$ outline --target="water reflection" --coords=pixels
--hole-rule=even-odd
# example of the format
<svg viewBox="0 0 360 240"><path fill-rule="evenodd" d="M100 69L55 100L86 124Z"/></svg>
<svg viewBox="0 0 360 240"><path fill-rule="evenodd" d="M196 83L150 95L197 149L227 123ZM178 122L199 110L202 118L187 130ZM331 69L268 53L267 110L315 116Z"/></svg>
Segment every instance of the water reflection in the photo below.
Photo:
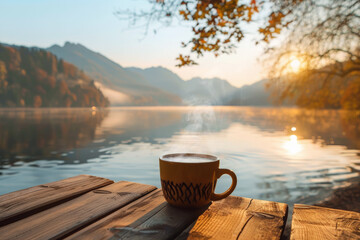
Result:
<svg viewBox="0 0 360 240"><path fill-rule="evenodd" d="M93 112L87 109L79 109L75 110L65 109L39 109L35 110L0 110L0 166L9 164L11 165L20 160L26 162L38 159L57 159L61 158L61 151L69 149L79 148L84 146L91 142L94 138L96 128L100 126L103 120L108 114L108 110Z"/></svg>
<svg viewBox="0 0 360 240"><path fill-rule="evenodd" d="M330 110L315 110L293 109L256 108L244 108L236 110L233 113L230 108L228 114L234 117L239 121L247 125L251 125L267 132L284 131L291 134L291 127L296 127L296 135L304 139L312 139L314 143L320 143L326 145L344 145L351 149L360 149L360 111Z"/></svg>
<svg viewBox="0 0 360 240"><path fill-rule="evenodd" d="M359 157L360 141L360 113L348 111L314 111L308 110L238 107L194 107L146 107L142 108L112 108L108 110L95 109L0 110L0 194L11 191L80 174L90 174L106 177L116 181L121 180L136 181L159 186L158 163L158 156L168 152L205 152L220 156L222 167L233 169L237 173L239 185L233 194L237 195L290 203L295 202L312 203L327 196L334 188L359 180L360 161ZM218 193L227 188L231 180L224 177L218 184Z"/></svg>
<svg viewBox="0 0 360 240"><path fill-rule="evenodd" d="M290 135L290 137L289 141L286 141L283 146L289 153L293 155L299 153L302 149L302 148L301 144L298 143L297 136L295 135Z"/></svg>

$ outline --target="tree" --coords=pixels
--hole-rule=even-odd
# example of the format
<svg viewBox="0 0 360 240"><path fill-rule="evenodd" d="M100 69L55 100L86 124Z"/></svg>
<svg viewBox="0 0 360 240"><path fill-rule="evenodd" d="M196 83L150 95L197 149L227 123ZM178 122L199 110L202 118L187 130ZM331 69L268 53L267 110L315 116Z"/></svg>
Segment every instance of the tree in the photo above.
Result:
<svg viewBox="0 0 360 240"><path fill-rule="evenodd" d="M116 13L120 17L125 16L132 23L136 25L138 21L145 20L147 29L152 22L157 21L165 24L169 24L173 18L179 18L183 21L191 23L194 37L186 42L182 42L183 47L189 47L191 52L201 57L205 52L213 52L215 55L231 53L236 47L236 42L240 42L243 38L244 34L241 26L242 22L250 22L254 13L259 11L255 0L252 0L250 4L242 4L237 0L200 0L196 1L190 0L149 0L153 5L152 9L148 12L140 11L142 12L120 11ZM198 64L188 55L184 55L180 54L178 58L179 62L178 67L189 65Z"/></svg>
<svg viewBox="0 0 360 240"><path fill-rule="evenodd" d="M35 96L34 97L33 103L34 101L33 105L36 109L37 108L41 107L42 103L42 100L41 96L37 95Z"/></svg>
<svg viewBox="0 0 360 240"><path fill-rule="evenodd" d="M271 80L269 84L281 101L285 99L298 96L295 87L305 91L307 85L314 89L313 84L324 87L319 89L324 89L335 80L352 78L360 73L360 0L354 0L339 1L335 0L251 0L245 1L230 0L148 0L154 5L149 12L117 12L121 16L126 15L134 25L140 20L145 20L147 28L151 22L157 21L168 25L173 19L177 18L190 24L194 36L189 40L182 43L183 47L190 49L190 54L180 54L177 59L179 67L188 65L197 64L192 56L201 57L206 52L211 52L215 55L232 53L238 44L245 36L244 25L251 22L257 22L259 38L255 43L263 46L268 60L270 59L272 71L270 73ZM280 43L276 44L273 40L281 34L282 35ZM299 69L295 71L290 66L296 61ZM313 91L320 96L326 94ZM301 94L305 99L309 100L305 95Z"/></svg>
<svg viewBox="0 0 360 240"><path fill-rule="evenodd" d="M6 88L7 84L6 78L7 76L7 71L5 63L2 61L0 61L0 92L2 88Z"/></svg>
<svg viewBox="0 0 360 240"><path fill-rule="evenodd" d="M266 51L271 63L270 81L267 85L275 89L272 94L281 102L290 98L294 98L298 106L314 108L351 108L359 104L349 104L349 95L345 96L345 92L349 93L351 88L360 83L360 1L356 0L339 1L333 0L316 1L311 0L296 1L295 7L285 1L277 1L277 6L285 13L283 22L290 23L280 47L268 47ZM298 69L294 70L290 68L294 61L298 62ZM354 102L358 101L353 97ZM347 100L343 100L344 96Z"/></svg>
<svg viewBox="0 0 360 240"><path fill-rule="evenodd" d="M71 64L57 59L54 55L41 49L21 47L11 47L0 44L0 107L62 107L79 106L88 107L97 106L104 107L109 105L109 101L95 85L93 81L80 70ZM78 101L78 98L91 98L91 102Z"/></svg>
<svg viewBox="0 0 360 240"><path fill-rule="evenodd" d="M313 55L307 51L307 55L312 55L319 58L337 58L337 54L348 57L354 60L360 57L352 51L359 49L360 27L360 0L339 1L335 0L252 0L245 1L235 0L147 0L154 5L149 12L117 11L117 15L122 16L126 15L130 22L136 24L140 19L148 21L146 27L152 22L157 21L166 24L171 23L171 19L180 17L182 21L190 22L194 35L192 39L182 43L184 47L190 47L190 51L198 56L202 56L204 52L213 52L216 56L223 53L229 53L236 48L236 43L241 41L244 36L243 26L244 22L251 22L255 20L263 23L258 28L261 38L257 43L261 41L268 43L283 31L288 36L285 42L292 45L299 44L309 50L313 51ZM180 63L181 66L194 64L194 61Z"/></svg>
<svg viewBox="0 0 360 240"><path fill-rule="evenodd" d="M277 8L278 14L283 13L279 24L281 31L285 26L289 26L285 40L282 44L283 53L293 50L307 58L312 58L332 60L347 59L358 60L360 55L355 51L359 48L360 28L360 1L356 0L339 1L333 0L325 0L321 1L311 0L303 0L285 1L275 0L274 3ZM267 34L265 34L264 40L266 40ZM340 74L347 74L347 72L343 72ZM327 65L329 62L324 61Z"/></svg>

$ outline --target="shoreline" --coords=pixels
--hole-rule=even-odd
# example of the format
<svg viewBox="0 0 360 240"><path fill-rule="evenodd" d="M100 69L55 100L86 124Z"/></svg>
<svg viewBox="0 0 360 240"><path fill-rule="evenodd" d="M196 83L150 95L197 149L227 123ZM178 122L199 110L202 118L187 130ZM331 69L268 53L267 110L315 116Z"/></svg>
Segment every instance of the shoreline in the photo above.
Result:
<svg viewBox="0 0 360 240"><path fill-rule="evenodd" d="M329 197L323 200L318 202L310 205L322 207L330 208L348 211L360 212L360 180L350 184L350 185L345 187L339 188L333 191ZM290 217L285 227L281 240L289 240L291 233L291 217ZM289 214L292 214L292 206Z"/></svg>
<svg viewBox="0 0 360 240"><path fill-rule="evenodd" d="M360 212L360 181L352 183L348 186L334 190L330 197L327 198L317 203L316 203L312 205L317 206L331 208L350 211Z"/></svg>

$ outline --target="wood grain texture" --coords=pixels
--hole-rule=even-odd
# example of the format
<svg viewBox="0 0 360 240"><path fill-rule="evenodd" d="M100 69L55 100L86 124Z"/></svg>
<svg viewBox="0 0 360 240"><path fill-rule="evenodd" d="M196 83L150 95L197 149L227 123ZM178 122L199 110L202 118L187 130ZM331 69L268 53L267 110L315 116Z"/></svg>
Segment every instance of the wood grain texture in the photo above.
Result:
<svg viewBox="0 0 360 240"><path fill-rule="evenodd" d="M195 209L182 209L173 207L167 203L166 203L161 190L158 190L148 197L140 199L136 202L132 203L103 219L95 223L75 234L69 237L69 239L142 239L154 239L158 240L165 239L173 239L177 236L199 216L207 208Z"/></svg>
<svg viewBox="0 0 360 240"><path fill-rule="evenodd" d="M118 182L100 189L93 190L74 199L28 217L7 225L0 228L0 233L1 239L53 239L62 238L71 233L94 222L133 201L143 196L156 189L154 186L128 182Z"/></svg>
<svg viewBox="0 0 360 240"><path fill-rule="evenodd" d="M113 181L103 178L86 175L77 176L58 181L37 186L14 192L0 196L0 223L3 225L12 218L18 217L30 212L36 212L37 209L43 209L50 205L61 202L87 192L113 183Z"/></svg>
<svg viewBox="0 0 360 240"><path fill-rule="evenodd" d="M164 208L165 200L160 189L158 189L143 197L131 203L100 220L96 222L68 237L65 239L91 239L96 240L105 239L109 239L122 231L126 232L131 230L139 219L146 219L152 216L157 212L163 208Z"/></svg>
<svg viewBox="0 0 360 240"><path fill-rule="evenodd" d="M348 211L306 205L296 204L294 206L294 211L292 220L291 235L292 240L302 239L309 240L325 240L339 239L343 240L348 239L360 239L360 213Z"/></svg>
<svg viewBox="0 0 360 240"><path fill-rule="evenodd" d="M270 239L280 239L282 233L286 222L288 208L286 204L238 197L230 196L220 201L214 202L212 204L197 220L197 221L187 228L177 239L259 239L263 240Z"/></svg>
<svg viewBox="0 0 360 240"><path fill-rule="evenodd" d="M173 239L177 237L180 239L280 239L286 221L287 211L287 206L286 204L236 197L229 197L221 201L214 202L208 208L196 209L185 209L175 208L164 202L161 190L157 190L152 194L144 197L134 202L72 235L67 238L70 239Z"/></svg>

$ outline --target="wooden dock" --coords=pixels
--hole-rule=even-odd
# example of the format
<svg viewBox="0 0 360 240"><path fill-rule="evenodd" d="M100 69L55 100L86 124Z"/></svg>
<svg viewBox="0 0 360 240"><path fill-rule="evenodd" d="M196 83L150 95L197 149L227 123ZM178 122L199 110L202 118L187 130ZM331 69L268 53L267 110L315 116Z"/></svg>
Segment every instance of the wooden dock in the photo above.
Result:
<svg viewBox="0 0 360 240"><path fill-rule="evenodd" d="M173 207L166 203L161 191L154 186L130 182L122 181L115 183L110 180L98 177L86 175L81 175L59 181L29 188L0 196L0 239L150 239L280 239L286 223L288 208L287 204L232 196L220 201L213 202L208 206L201 209L181 209ZM291 239L360 239L360 213L302 205L295 205L293 218Z"/></svg>

